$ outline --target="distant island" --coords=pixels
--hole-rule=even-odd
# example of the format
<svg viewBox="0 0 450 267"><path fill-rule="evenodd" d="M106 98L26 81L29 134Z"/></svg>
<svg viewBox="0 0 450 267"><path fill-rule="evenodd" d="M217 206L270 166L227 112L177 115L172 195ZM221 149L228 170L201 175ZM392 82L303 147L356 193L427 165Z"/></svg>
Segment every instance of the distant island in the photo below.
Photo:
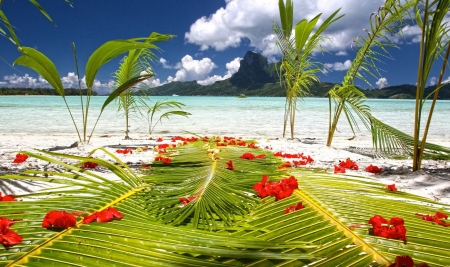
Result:
<svg viewBox="0 0 450 267"><path fill-rule="evenodd" d="M267 58L257 53L248 51L240 62L239 70L228 79L216 82L210 85L202 86L195 81L177 82L172 82L143 92L147 95L162 96L237 96L241 95L250 96L268 96L285 97L285 91L280 84L278 75L276 71L278 63L268 64ZM416 90L416 86L408 84L391 86L380 89L359 89L369 98L392 99L415 99ZM0 88L0 95L57 95L55 89L43 88ZM335 84L327 82L321 82L311 86L309 97L326 97L327 93ZM450 98L450 85L447 84L441 88L438 99L444 100ZM79 95L78 89L66 89L66 95ZM425 95L429 94L435 90L435 86L428 86L425 91ZM83 90L83 94L86 95L86 90ZM93 93L97 96L97 91ZM140 91L135 94L141 94Z"/></svg>

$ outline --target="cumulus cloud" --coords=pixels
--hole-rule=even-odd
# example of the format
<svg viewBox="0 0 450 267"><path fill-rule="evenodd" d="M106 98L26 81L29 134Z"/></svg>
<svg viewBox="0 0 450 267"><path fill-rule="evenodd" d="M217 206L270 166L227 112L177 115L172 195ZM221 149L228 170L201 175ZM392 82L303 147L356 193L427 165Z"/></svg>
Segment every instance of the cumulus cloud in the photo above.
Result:
<svg viewBox="0 0 450 267"><path fill-rule="evenodd" d="M178 69L182 66L180 65L182 64L178 63L174 65L170 65L168 61L166 59L162 58L160 58L159 61L163 67L163 68L170 69Z"/></svg>
<svg viewBox="0 0 450 267"><path fill-rule="evenodd" d="M20 76L15 74L11 75L3 76L3 80L0 84L5 87L16 88L51 88L51 85L42 77L35 78L27 74ZM65 76L60 78L64 88L78 88L78 79L74 72L70 72ZM93 90L101 94L109 94L112 84L112 80L105 83L95 80L93 86ZM85 76L81 80L81 87L86 89Z"/></svg>
<svg viewBox="0 0 450 267"><path fill-rule="evenodd" d="M329 63L325 63L325 65L329 70L340 71L344 71L349 69L352 63L350 60L346 60L345 62L341 63L342 62Z"/></svg>
<svg viewBox="0 0 450 267"><path fill-rule="evenodd" d="M387 86L388 84L388 82L386 78L383 77L379 79L376 83L376 84L379 88L380 89L381 89Z"/></svg>
<svg viewBox="0 0 450 267"><path fill-rule="evenodd" d="M207 85L215 83L217 81L224 80L229 78L235 73L239 70L240 64L240 60L243 58L238 57L233 60L233 61L226 63L227 72L226 72L224 76L216 75L210 76L203 80L198 81L196 82L202 85Z"/></svg>
<svg viewBox="0 0 450 267"><path fill-rule="evenodd" d="M220 52L231 47L237 47L245 41L258 52L269 58L280 55L275 45L276 36L272 32L272 21L279 21L278 1L269 0L227 0L224 8L218 9L215 13L200 18L191 25L189 30L185 35L186 42L199 45L201 50L214 49ZM367 34L362 29L370 27L369 22L370 14L384 4L384 0L363 1L359 0L348 0L344 1L332 0L294 0L294 23L306 18L311 19L321 12L322 14L319 24L336 10L341 7L340 14L345 14L345 16L330 26L325 33L329 41L323 43L322 47L330 51L335 51L342 56L345 50L350 49L352 41L358 36ZM410 27L405 38L416 38L417 34L416 29Z"/></svg>
<svg viewBox="0 0 450 267"><path fill-rule="evenodd" d="M195 60L189 55L185 55L181 60L181 68L176 72L175 77L169 76L168 78L168 82L177 81L204 80L208 75L216 66L210 58L204 58L200 60Z"/></svg>
<svg viewBox="0 0 450 267"><path fill-rule="evenodd" d="M339 56L346 56L349 54L345 51L339 51L334 55Z"/></svg>

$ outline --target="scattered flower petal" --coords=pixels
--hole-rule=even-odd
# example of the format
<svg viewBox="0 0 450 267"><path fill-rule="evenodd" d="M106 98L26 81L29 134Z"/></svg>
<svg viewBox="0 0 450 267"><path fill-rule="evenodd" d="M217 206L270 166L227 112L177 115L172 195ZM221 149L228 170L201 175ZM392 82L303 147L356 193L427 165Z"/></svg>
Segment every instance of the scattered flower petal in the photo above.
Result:
<svg viewBox="0 0 450 267"><path fill-rule="evenodd" d="M72 227L76 225L76 219L74 215L65 211L58 211L54 210L49 212L48 212L44 218L42 223L42 227L49 228L67 228Z"/></svg>
<svg viewBox="0 0 450 267"><path fill-rule="evenodd" d="M28 156L29 155L23 154L18 153L17 155L16 153L16 158L14 159L12 163L17 164L22 163L27 160Z"/></svg>
<svg viewBox="0 0 450 267"><path fill-rule="evenodd" d="M294 211L299 210L304 208L303 204L301 203L303 202L300 202L296 205L291 205L286 208L284 212L286 214L287 214Z"/></svg>
<svg viewBox="0 0 450 267"><path fill-rule="evenodd" d="M6 202L13 201L17 201L14 197L13 195L8 195L2 196L2 194L0 191L0 201Z"/></svg>
<svg viewBox="0 0 450 267"><path fill-rule="evenodd" d="M374 217L370 218L369 223L373 226L372 230L374 235L392 239L402 239L406 244L406 229L404 226L404 221L402 218L394 217L389 221L385 219L379 215L375 215Z"/></svg>
<svg viewBox="0 0 450 267"><path fill-rule="evenodd" d="M382 171L382 168L380 168L377 166L370 164L370 165L366 167L365 171L372 173L378 174L379 173Z"/></svg>
<svg viewBox="0 0 450 267"><path fill-rule="evenodd" d="M14 221L3 217L0 217L0 244L1 244L8 247L13 246L22 242L23 239L22 236L17 233L9 228L11 226L14 224Z"/></svg>

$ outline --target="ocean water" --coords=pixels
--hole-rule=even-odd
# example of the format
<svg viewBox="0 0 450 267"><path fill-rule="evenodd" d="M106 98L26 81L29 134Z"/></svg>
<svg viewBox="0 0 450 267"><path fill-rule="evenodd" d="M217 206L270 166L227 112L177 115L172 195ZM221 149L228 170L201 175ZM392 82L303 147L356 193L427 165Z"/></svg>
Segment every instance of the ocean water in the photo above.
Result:
<svg viewBox="0 0 450 267"><path fill-rule="evenodd" d="M151 97L152 101L163 99L182 102L185 106L184 110L193 114L187 118L176 116L164 120L155 127L153 136L164 136L186 135L186 131L203 135L223 135L248 137L269 137L274 138L282 136L284 108L284 97L249 97L245 98L229 97L183 96L169 96L167 97ZM63 100L58 96L0 96L0 133L33 134L75 134L75 129ZM326 139L328 130L328 98L305 98L303 102L298 105L298 111L296 116L295 137L302 138L309 138ZM366 101L376 118L408 134L412 134L414 119L414 100L370 99ZM450 101L439 100L436 105L429 134L429 141L450 141ZM93 135L118 134L124 134L125 128L125 118L117 110L117 104L113 101L105 110L101 116L95 131ZM89 133L97 118L106 96L91 97L88 126ZM148 133L148 123L145 118L134 114L130 123L130 136ZM80 97L70 96L67 100L76 121L81 130L81 108ZM354 136L343 115L334 138L348 138ZM361 123L357 136L363 138L370 138L370 134ZM429 102L423 109L429 111ZM424 121L428 113L424 112Z"/></svg>

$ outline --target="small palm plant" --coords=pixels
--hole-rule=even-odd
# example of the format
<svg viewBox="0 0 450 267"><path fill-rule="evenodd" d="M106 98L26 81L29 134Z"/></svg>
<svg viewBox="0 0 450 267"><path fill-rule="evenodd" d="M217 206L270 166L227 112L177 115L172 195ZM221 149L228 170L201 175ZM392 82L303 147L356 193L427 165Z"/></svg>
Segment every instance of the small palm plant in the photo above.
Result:
<svg viewBox="0 0 450 267"><path fill-rule="evenodd" d="M336 11L331 15L319 26L315 32L313 31L321 16L321 13L309 21L303 18L293 29L293 5L292 0L287 0L285 5L284 0L279 0L279 11L281 23L281 27L276 23L274 23L274 31L278 37L277 44L281 51L282 57L278 73L282 84L286 90L286 96L284 120L283 131L283 137L285 137L288 121L290 126L291 138L294 138L294 133L295 117L297 110L297 101L308 94L309 88L313 83L318 82L318 77L314 74L322 70L322 66L320 63L311 61L313 54L318 48L321 41L325 38L322 34L331 24L343 16L336 16L339 10Z"/></svg>
<svg viewBox="0 0 450 267"><path fill-rule="evenodd" d="M434 108L442 83L450 52L450 43L449 34L450 28L448 24L447 17L450 6L450 0L436 0L432 1L427 0L416 3L416 10L418 26L422 29L422 36L420 46L416 94L414 134L413 165L413 170L416 171L420 169L422 160L426 146L426 140L432 117ZM428 117L421 140L420 139L422 116L423 107L426 101L430 98L432 94L425 96L424 93L427 81L432 68L437 59L443 56L445 51L445 54L439 78L428 115Z"/></svg>
<svg viewBox="0 0 450 267"><path fill-rule="evenodd" d="M147 120L148 126L148 131L151 140L152 135L156 126L160 123L162 124L162 119L167 119L169 120L171 116L182 116L187 117L192 114L181 109L186 105L177 101L168 101L164 99L158 100L152 105L143 99L140 101L145 109L145 116ZM168 109L172 109L175 108L175 110L166 110Z"/></svg>
<svg viewBox="0 0 450 267"><path fill-rule="evenodd" d="M130 77L125 81L111 93L102 106L100 113L89 135L87 131L88 127L89 109L90 99L92 95L95 77L102 66L118 56L130 51L140 49L156 49L155 42L165 41L175 36L156 33L152 33L148 38L137 38L125 40L115 40L109 41L99 47L89 58L85 69L87 93L85 105L80 92L82 111L82 134L79 130L65 97L64 89L58 72L53 62L43 54L34 48L28 47L19 47L19 51L23 54L12 63L33 69L40 75L49 82L49 83L63 99L65 103L79 138L80 142L89 142L95 128L100 117L106 106L119 96L122 92L143 81L153 76L153 73L144 73L137 76ZM79 78L78 67L74 44L73 47L77 72ZM81 86L79 82L80 88L81 92Z"/></svg>
<svg viewBox="0 0 450 267"><path fill-rule="evenodd" d="M155 57L154 53L149 49L131 50L123 59L118 70L115 72L114 76L116 80L115 84L115 88L119 87L131 78L137 77L145 72L147 77L151 77L154 75L150 63ZM135 91L139 89L139 85L144 86L146 83L140 83L123 91L116 100L118 104L118 112L122 111L125 118L125 139L130 139L129 134L129 122L131 113L135 113L140 111L139 102L136 98L141 98L146 96L142 96L134 95Z"/></svg>

